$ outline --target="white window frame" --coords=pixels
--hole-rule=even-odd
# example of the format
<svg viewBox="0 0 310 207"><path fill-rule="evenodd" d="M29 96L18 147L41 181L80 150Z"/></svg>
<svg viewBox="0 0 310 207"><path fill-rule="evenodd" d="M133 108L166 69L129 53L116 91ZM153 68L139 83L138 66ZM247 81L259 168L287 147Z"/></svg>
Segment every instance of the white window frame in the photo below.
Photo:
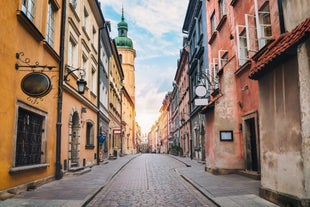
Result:
<svg viewBox="0 0 310 207"><path fill-rule="evenodd" d="M264 31L266 27L272 27L271 23L265 24L267 23L261 22L263 21L263 17L264 15L268 15L270 19L270 10L269 1L266 1L269 9L266 11L263 10L267 8L265 7L261 8L261 10L258 9L258 4L257 0L254 0L255 13L256 19L257 30L258 42L258 46L260 50L262 48L266 45L268 41L272 39L272 33L271 36L266 36ZM266 6L265 3L264 5Z"/></svg>
<svg viewBox="0 0 310 207"><path fill-rule="evenodd" d="M96 90L97 88L96 89L97 83L97 75L96 70L94 66L92 66L91 71L91 78L90 76L91 80L91 89L94 94L96 94Z"/></svg>
<svg viewBox="0 0 310 207"><path fill-rule="evenodd" d="M241 66L246 62L247 62L249 58L248 57L248 49L246 45L243 44L247 44L246 35L246 26L242 25L236 25L236 28L237 44L238 58L239 62L239 66ZM239 29L240 28L244 29L240 35ZM244 40L244 42L242 41L240 41L242 37L243 41Z"/></svg>
<svg viewBox="0 0 310 207"><path fill-rule="evenodd" d="M226 1L225 0L221 0L219 1L220 7L220 13L222 19L227 13L226 8Z"/></svg>
<svg viewBox="0 0 310 207"><path fill-rule="evenodd" d="M210 19L211 23L211 35L216 32L216 26L217 28L216 21L216 14L214 10L213 14L212 14Z"/></svg>
<svg viewBox="0 0 310 207"><path fill-rule="evenodd" d="M22 10L25 14L30 20L31 21L33 22L35 17L35 2L37 1L33 0L23 0L22 3Z"/></svg>
<svg viewBox="0 0 310 207"><path fill-rule="evenodd" d="M81 74L81 78L85 79L89 81L88 65L88 58L85 54L83 51L82 58L82 65L81 69L82 69L85 71L80 73Z"/></svg>
<svg viewBox="0 0 310 207"><path fill-rule="evenodd" d="M256 19L255 15L245 14L245 20L246 34L247 48L248 52L254 52L256 53L258 51L257 46L258 39L257 38L257 29L255 25L250 25L250 18L253 18L254 23ZM252 47L252 45L255 45L255 47ZM254 31L254 35L253 33Z"/></svg>
<svg viewBox="0 0 310 207"><path fill-rule="evenodd" d="M228 53L228 50L218 50L218 66L219 70L222 69L222 68L224 64L221 63L226 62L229 60L227 59L223 59L222 56L226 53Z"/></svg>
<svg viewBox="0 0 310 207"><path fill-rule="evenodd" d="M87 32L88 20L89 14L86 8L84 6L83 14L84 12L83 26L86 32Z"/></svg>
<svg viewBox="0 0 310 207"><path fill-rule="evenodd" d="M77 42L71 35L68 42L68 65L73 67L77 67L77 59L76 61L77 53Z"/></svg>
<svg viewBox="0 0 310 207"><path fill-rule="evenodd" d="M48 4L47 22L46 35L46 42L53 47L54 45L55 28L55 10L53 6L51 1L49 1Z"/></svg>

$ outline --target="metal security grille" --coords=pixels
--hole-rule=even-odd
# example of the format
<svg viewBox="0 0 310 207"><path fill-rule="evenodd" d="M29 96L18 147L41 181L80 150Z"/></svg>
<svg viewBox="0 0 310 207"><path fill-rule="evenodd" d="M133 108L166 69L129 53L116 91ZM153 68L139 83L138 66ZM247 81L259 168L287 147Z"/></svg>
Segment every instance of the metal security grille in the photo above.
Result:
<svg viewBox="0 0 310 207"><path fill-rule="evenodd" d="M17 131L16 154L16 159L15 166L22 166L36 164L41 164L41 154L42 132L42 125L44 117L19 107L18 114L18 126Z"/></svg>

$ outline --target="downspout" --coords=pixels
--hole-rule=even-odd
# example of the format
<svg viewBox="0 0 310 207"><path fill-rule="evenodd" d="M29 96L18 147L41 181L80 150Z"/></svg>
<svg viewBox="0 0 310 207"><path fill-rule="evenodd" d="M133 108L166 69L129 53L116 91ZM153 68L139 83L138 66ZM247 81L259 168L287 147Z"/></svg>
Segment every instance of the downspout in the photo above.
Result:
<svg viewBox="0 0 310 207"><path fill-rule="evenodd" d="M101 51L100 43L102 30L106 28L105 20L104 22L103 20L103 26L100 26L99 28L98 45L99 50L98 51L98 63L99 61L98 70L98 84L97 91L98 97L97 104L98 108L97 121L97 156L97 165L101 164L100 163L100 153L99 144L100 126L100 91L100 85L101 69L100 64L101 66L101 61L100 57ZM102 146L102 150L103 150L104 144L103 142Z"/></svg>
<svg viewBox="0 0 310 207"><path fill-rule="evenodd" d="M121 94L120 92L121 97L119 98L121 98L120 103L120 107L121 119L121 123L120 130L121 128L120 132L121 131L120 135L121 141L121 143L120 156L124 155L123 154L123 115L122 117L123 110L122 112L123 108L122 110L123 96L123 89L124 91L123 87L124 87L122 82Z"/></svg>
<svg viewBox="0 0 310 207"><path fill-rule="evenodd" d="M55 179L58 180L62 178L63 177L61 161L61 136L62 116L62 110L63 94L62 90L63 84L63 80L64 60L64 42L65 32L66 12L66 0L62 0L62 9L61 24L60 45L60 53L59 74L58 91L57 112L56 135L56 166Z"/></svg>
<svg viewBox="0 0 310 207"><path fill-rule="evenodd" d="M283 12L283 5L282 0L278 0L278 9L279 17L280 33L282 34L286 32L285 29L284 19Z"/></svg>
<svg viewBox="0 0 310 207"><path fill-rule="evenodd" d="M98 77L97 92L98 96L97 97L97 105L98 109L97 116L97 151L96 149L97 157L97 165L101 164L100 163L100 152L99 147L100 149L99 143L100 125L100 86L100 80L101 62L100 58L101 50L100 44L101 36L102 27L99 28L98 43L98 64ZM103 143L102 146L103 148Z"/></svg>

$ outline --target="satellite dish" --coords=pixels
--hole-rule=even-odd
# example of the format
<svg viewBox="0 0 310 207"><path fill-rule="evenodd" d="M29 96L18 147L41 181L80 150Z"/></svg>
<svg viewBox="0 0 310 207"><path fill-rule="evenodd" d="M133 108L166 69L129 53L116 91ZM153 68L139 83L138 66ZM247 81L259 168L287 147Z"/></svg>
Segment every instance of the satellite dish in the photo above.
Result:
<svg viewBox="0 0 310 207"><path fill-rule="evenodd" d="M201 85L199 86L197 86L195 90L196 95L200 97L201 97L205 96L207 92L206 87L205 87Z"/></svg>

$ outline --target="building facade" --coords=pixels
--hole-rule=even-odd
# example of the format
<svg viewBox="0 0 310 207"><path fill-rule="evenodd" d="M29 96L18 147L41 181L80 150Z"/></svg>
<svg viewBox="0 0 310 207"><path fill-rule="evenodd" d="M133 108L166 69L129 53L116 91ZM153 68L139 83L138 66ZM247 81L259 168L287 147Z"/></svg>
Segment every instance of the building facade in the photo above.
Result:
<svg viewBox="0 0 310 207"><path fill-rule="evenodd" d="M99 29L103 24L103 20L99 6L97 1L77 1L71 0L66 3L67 12L65 24L66 26L64 52L65 50L64 66L63 101L62 118L63 122L62 127L61 154L61 163L63 163L63 171L94 165L97 161L97 140L98 134L97 127L98 122L97 118L98 112L98 72L99 66L98 62L99 42ZM81 78L87 82L86 88L84 93L79 93L75 82Z"/></svg>
<svg viewBox="0 0 310 207"><path fill-rule="evenodd" d="M170 114L169 112L170 98L170 93L167 93L162 103L162 105L160 109L160 153L168 153L169 147L169 132L170 134L169 127Z"/></svg>
<svg viewBox="0 0 310 207"><path fill-rule="evenodd" d="M179 119L178 127L180 143L180 146L182 150L182 155L185 156L192 157L192 141L190 137L190 120L189 97L189 88L188 67L188 63L189 47L187 44L187 38L184 38L183 43L183 49L180 50L180 57L178 60L178 65L174 80L176 83L178 96L178 121Z"/></svg>
<svg viewBox="0 0 310 207"><path fill-rule="evenodd" d="M211 172L216 173L225 173L239 169L246 168L248 170L259 172L259 156L258 107L257 84L248 79L249 68L247 64L250 57L255 54L256 47L255 12L254 2L241 3L240 1L229 2L221 0L222 1L208 1L206 5L207 7L207 25L209 49L209 66L211 87L210 90L211 95L209 105L203 109L206 115L207 129L208 133L206 139L207 155L206 169Z"/></svg>
<svg viewBox="0 0 310 207"><path fill-rule="evenodd" d="M99 110L98 115L98 126L99 136L102 135L102 139L99 144L100 146L99 152L97 152L99 160L100 161L108 158L108 142L107 138L109 133L109 61L112 55L112 48L111 39L109 33L111 30L109 22L104 22L104 26L100 28L100 34L99 39L100 43L99 62L99 82L98 91L99 97L98 102L99 100L98 107Z"/></svg>
<svg viewBox="0 0 310 207"><path fill-rule="evenodd" d="M0 184L0 196L7 195L7 189L11 193L17 193L22 190L27 190L31 184L35 186L54 179L56 172L56 124L58 120L57 114L59 73L60 63L60 50L61 16L63 9L61 0L41 1L2 1L0 4L5 9L0 18L3 28L0 32L0 43L1 47L0 64L3 69L0 72L0 81L4 83L0 90L1 100L0 118L1 144L0 149L2 157L0 164L1 170L0 175L1 179Z"/></svg>
<svg viewBox="0 0 310 207"><path fill-rule="evenodd" d="M128 30L128 25L124 17L124 10L122 10L121 22L118 23L118 36L114 39L117 47L118 53L119 51L122 67L124 72L124 76L123 87L124 87L122 95L122 119L124 122L124 138L123 136L124 141L122 143L124 151L123 153L133 153L136 151L135 146L136 141L135 138L135 104L135 70L134 63L136 55L136 51L133 47L133 43L131 39L127 36Z"/></svg>
<svg viewBox="0 0 310 207"><path fill-rule="evenodd" d="M278 204L282 206L310 206L310 176L309 171L310 166L309 157L310 153L309 134L310 113L309 102L310 99L309 94L310 85L309 78L309 49L310 41L309 37L310 27L310 23L308 1L300 1L296 2L288 1L281 1L279 5L279 22L281 35L263 49L260 54L252 59L250 78L258 81L259 91L259 106L260 120L259 124L260 132L261 160L261 171L262 177L261 181L260 196Z"/></svg>
<svg viewBox="0 0 310 207"><path fill-rule="evenodd" d="M182 30L187 36L189 48L189 69L188 67L189 83L190 116L190 139L192 139L193 151L193 158L201 161L205 161L205 138L206 130L204 114L201 113L202 107L208 103L209 95L205 89L211 87L207 77L209 73L208 68L208 48L207 44L206 21L206 1L190 0L188 6ZM201 93L196 93L197 88L202 89Z"/></svg>
<svg viewBox="0 0 310 207"><path fill-rule="evenodd" d="M109 116L110 120L109 125L108 148L108 154L112 157L116 157L120 155L122 146L123 129L122 118L122 97L123 83L124 75L117 48L114 40L111 40L112 50L112 55L109 62Z"/></svg>

